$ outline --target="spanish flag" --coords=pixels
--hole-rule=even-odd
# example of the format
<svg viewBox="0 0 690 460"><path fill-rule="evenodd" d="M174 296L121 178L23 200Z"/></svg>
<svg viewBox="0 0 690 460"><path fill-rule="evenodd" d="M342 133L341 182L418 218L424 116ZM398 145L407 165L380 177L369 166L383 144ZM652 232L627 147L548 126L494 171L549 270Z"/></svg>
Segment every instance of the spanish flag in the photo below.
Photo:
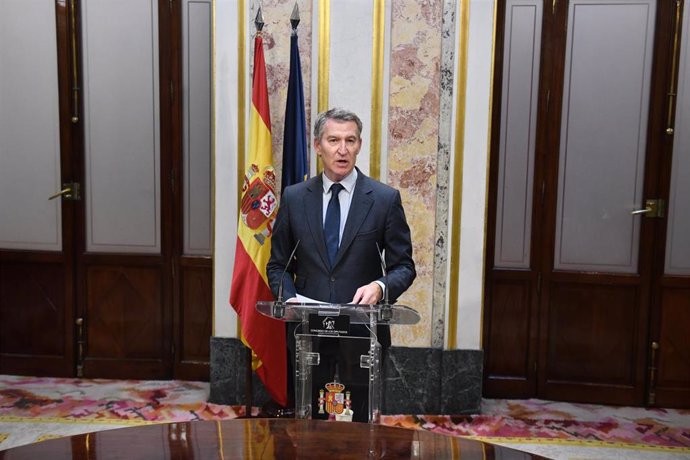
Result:
<svg viewBox="0 0 690 460"><path fill-rule="evenodd" d="M243 343L253 350L253 367L273 400L283 406L287 405L286 373L287 375L285 328L283 323L260 314L255 309L256 302L262 300L273 300L266 274L266 266L270 255L272 226L277 213L278 203L276 192L276 178L272 163L271 128L262 37L260 31L255 38L251 112L249 128L250 132L248 165L242 186L242 196L230 300L240 319Z"/></svg>

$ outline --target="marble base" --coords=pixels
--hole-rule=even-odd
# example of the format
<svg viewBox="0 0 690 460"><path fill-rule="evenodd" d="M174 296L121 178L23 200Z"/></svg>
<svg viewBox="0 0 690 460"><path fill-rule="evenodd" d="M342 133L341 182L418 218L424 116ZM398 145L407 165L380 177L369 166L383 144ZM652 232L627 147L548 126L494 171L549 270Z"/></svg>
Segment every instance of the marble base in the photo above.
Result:
<svg viewBox="0 0 690 460"><path fill-rule="evenodd" d="M383 410L384 414L445 415L476 414L481 412L481 389L483 366L483 352L479 350L443 350L431 348L419 348L391 347L384 359L384 398Z"/></svg>
<svg viewBox="0 0 690 460"><path fill-rule="evenodd" d="M209 402L218 404L235 405L246 405L246 375L247 363L250 358L247 347L238 339L232 338L212 337L210 344L210 387ZM271 400L260 379L256 373L252 373L252 406L260 407Z"/></svg>
<svg viewBox="0 0 690 460"><path fill-rule="evenodd" d="M430 348L390 347L383 358L383 391L382 410L384 414L413 414L454 415L480 413L483 352L479 350L445 350ZM246 400L246 375L247 349L239 339L215 337L211 339L210 369L210 391L209 402L219 404L244 405ZM258 376L253 374L252 405L261 406L270 400Z"/></svg>
<svg viewBox="0 0 690 460"><path fill-rule="evenodd" d="M429 348L390 347L384 357L383 376L383 404L382 411L386 414L441 414L439 397L441 392L441 380L442 370L441 366L442 350Z"/></svg>

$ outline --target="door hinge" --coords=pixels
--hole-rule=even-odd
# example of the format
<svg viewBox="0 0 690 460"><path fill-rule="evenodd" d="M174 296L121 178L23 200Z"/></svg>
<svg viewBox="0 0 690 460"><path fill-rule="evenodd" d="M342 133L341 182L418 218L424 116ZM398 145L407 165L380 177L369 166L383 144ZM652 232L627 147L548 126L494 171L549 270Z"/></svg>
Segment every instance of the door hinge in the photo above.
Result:
<svg viewBox="0 0 690 460"><path fill-rule="evenodd" d="M171 80L170 79L169 85L170 95L170 99L171 103L174 102L174 82Z"/></svg>
<svg viewBox="0 0 690 460"><path fill-rule="evenodd" d="M661 199L646 199L645 202L645 208L631 211L631 215L643 215L650 218L658 218L665 217L665 200Z"/></svg>
<svg viewBox="0 0 690 460"><path fill-rule="evenodd" d="M656 387L656 359L657 351L659 348L659 343L654 340L651 344L650 363L648 369L649 375L648 390L647 401L649 405L655 404L656 400L655 385Z"/></svg>

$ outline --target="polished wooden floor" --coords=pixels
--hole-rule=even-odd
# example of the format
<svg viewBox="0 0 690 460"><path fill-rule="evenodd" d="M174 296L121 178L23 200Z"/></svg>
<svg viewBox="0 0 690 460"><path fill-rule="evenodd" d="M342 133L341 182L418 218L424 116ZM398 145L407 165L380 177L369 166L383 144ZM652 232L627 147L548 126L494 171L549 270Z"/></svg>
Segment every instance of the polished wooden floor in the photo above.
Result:
<svg viewBox="0 0 690 460"><path fill-rule="evenodd" d="M51 440L0 451L0 459L128 459L294 459L364 459L368 458L413 459L474 459L483 460L536 459L541 457L481 442L422 431L358 423L284 419L237 419L222 421L206 421L160 424L95 432Z"/></svg>

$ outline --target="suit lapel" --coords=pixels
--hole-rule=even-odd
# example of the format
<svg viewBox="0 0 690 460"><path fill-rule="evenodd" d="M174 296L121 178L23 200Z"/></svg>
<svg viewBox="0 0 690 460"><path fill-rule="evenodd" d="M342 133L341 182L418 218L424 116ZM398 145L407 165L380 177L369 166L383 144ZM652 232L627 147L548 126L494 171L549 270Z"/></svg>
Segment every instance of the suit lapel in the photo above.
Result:
<svg viewBox="0 0 690 460"><path fill-rule="evenodd" d="M334 264L337 265L342 255L352 243L361 226L369 213L374 201L371 195L373 190L369 184L369 180L358 168L358 178L356 184L343 234ZM325 250L325 242L324 244L324 252Z"/></svg>
<svg viewBox="0 0 690 460"><path fill-rule="evenodd" d="M317 250L320 255L325 266L329 266L327 251L325 244L323 229L323 184L321 175L317 175L307 189L308 191L304 198L304 211L311 234Z"/></svg>

